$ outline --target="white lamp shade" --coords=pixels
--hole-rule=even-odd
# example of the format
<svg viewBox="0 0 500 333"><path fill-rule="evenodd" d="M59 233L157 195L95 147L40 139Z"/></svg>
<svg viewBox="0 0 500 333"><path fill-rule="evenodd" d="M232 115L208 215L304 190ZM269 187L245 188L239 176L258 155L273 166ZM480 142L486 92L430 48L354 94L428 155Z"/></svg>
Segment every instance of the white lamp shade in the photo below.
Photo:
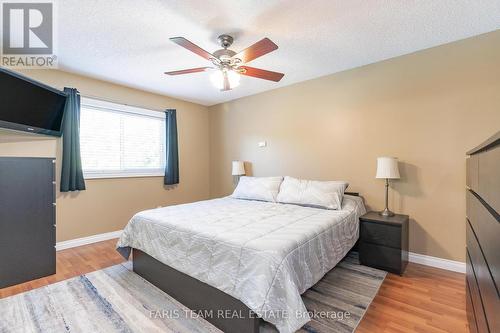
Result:
<svg viewBox="0 0 500 333"><path fill-rule="evenodd" d="M244 161L232 161L232 175L236 176L245 175Z"/></svg>
<svg viewBox="0 0 500 333"><path fill-rule="evenodd" d="M399 179L400 177L398 166L398 162L397 158L391 157L378 157L377 160L377 167L376 178L391 179Z"/></svg>

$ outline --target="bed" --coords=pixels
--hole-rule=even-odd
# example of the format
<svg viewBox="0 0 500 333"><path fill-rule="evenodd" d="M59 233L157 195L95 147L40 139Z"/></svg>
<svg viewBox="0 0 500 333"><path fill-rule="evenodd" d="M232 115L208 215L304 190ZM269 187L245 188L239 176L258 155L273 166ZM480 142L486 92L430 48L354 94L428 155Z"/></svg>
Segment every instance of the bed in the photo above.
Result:
<svg viewBox="0 0 500 333"><path fill-rule="evenodd" d="M125 228L117 245L120 251L127 259L132 251L134 271L166 292L192 310L203 311L207 320L226 332L258 332L261 319L270 323L283 333L295 332L310 320L300 295L317 282L342 259L357 241L359 233L358 217L366 212L362 199L354 195L345 195L341 210L321 209L296 205L237 199L228 197L143 211L135 215Z"/></svg>

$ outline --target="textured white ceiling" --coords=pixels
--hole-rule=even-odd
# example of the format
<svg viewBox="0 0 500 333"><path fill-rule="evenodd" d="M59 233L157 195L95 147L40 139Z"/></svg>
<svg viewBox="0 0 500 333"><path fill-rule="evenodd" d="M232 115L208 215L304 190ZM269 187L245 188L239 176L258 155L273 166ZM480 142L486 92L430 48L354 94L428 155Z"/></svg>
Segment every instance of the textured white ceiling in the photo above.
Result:
<svg viewBox="0 0 500 333"><path fill-rule="evenodd" d="M359 0L182 0L174 1L162 0L58 0L58 55L60 69L207 105L211 105L390 58L487 32L500 29L500 0ZM215 38L222 33L228 33L236 37L232 49L238 51L267 36L278 45L279 49L250 63L251 66L285 73L285 77L278 83L242 76L241 85L232 91L222 92L211 86L208 72L174 77L163 75L164 71L206 66L209 62L168 41L170 37L182 36L211 52L219 48Z"/></svg>

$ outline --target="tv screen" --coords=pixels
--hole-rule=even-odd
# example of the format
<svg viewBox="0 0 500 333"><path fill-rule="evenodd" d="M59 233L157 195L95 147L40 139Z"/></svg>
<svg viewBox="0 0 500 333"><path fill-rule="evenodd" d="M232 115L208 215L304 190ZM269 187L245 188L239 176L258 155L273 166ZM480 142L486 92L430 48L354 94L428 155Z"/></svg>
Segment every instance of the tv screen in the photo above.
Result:
<svg viewBox="0 0 500 333"><path fill-rule="evenodd" d="M62 121L66 99L66 95L62 92L58 90L24 77L22 75L0 68L0 127L29 132L60 136Z"/></svg>

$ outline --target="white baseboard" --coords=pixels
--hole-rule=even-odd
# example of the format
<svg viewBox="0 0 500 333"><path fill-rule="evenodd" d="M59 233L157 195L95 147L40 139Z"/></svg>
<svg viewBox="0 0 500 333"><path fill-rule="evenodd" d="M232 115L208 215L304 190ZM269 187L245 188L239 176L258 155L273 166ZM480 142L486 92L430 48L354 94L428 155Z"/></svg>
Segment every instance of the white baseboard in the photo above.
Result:
<svg viewBox="0 0 500 333"><path fill-rule="evenodd" d="M456 261L435 257L420 254L411 252L409 252L409 260L410 262L443 269L462 273L466 273L466 266L465 262Z"/></svg>
<svg viewBox="0 0 500 333"><path fill-rule="evenodd" d="M90 244L120 237L122 230L118 230L120 231L109 232L81 238L70 240L60 242L56 243L56 250L58 251L62 250Z"/></svg>
<svg viewBox="0 0 500 333"><path fill-rule="evenodd" d="M411 252L409 252L409 261L415 263L434 267L457 272L465 273L466 269L465 263L436 257L429 256ZM75 239L56 243L56 250L58 251L62 250L90 244L120 237L122 230L111 232Z"/></svg>

